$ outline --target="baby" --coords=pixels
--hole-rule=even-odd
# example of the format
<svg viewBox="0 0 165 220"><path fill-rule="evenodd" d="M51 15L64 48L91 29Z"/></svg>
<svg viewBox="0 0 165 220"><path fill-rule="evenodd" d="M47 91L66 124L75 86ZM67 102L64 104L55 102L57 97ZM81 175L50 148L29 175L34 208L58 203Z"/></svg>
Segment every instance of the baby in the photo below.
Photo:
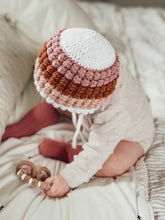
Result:
<svg viewBox="0 0 165 220"><path fill-rule="evenodd" d="M56 175L51 176L46 181L52 184L51 188L44 193L51 197L62 197L70 190L89 180L94 176L105 177L114 177L122 174L132 167L136 163L139 158L145 154L151 145L154 132L154 127L152 115L149 103L138 81L134 78L120 61L118 56L111 44L100 34L93 30L82 28L64 28L56 32L43 46L39 53L35 66L34 77L35 85L41 96L45 98L47 102L43 102L39 104L27 114L21 122L7 128L2 140L12 136L19 137L32 134L41 128L58 122L60 115L64 114L71 118L76 129L75 133L72 140L72 144L44 138L39 147L39 151L43 156L62 160L66 162L65 167ZM76 139L79 133L82 140L83 145L77 145ZM30 126L33 122L34 126Z"/></svg>

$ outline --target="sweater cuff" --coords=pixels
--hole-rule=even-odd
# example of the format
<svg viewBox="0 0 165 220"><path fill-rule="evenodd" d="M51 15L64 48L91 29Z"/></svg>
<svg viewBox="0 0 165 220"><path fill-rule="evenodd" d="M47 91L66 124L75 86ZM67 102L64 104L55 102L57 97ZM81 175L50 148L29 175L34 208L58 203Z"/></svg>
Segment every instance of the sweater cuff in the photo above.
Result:
<svg viewBox="0 0 165 220"><path fill-rule="evenodd" d="M81 184L85 182L89 182L90 178L85 174L88 174L88 170L87 173L84 173L80 175L76 175L76 169L74 165L75 164L67 164L66 167L63 168L59 173L67 182L71 189L72 187L72 189L75 188ZM70 166L68 168L68 165L72 165Z"/></svg>

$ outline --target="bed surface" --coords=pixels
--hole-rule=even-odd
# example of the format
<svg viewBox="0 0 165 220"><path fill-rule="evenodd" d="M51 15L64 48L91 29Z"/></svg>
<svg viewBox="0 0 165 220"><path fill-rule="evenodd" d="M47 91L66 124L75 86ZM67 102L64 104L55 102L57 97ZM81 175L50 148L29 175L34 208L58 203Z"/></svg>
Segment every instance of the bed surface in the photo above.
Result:
<svg viewBox="0 0 165 220"><path fill-rule="evenodd" d="M1 204L5 207L0 214L0 219L6 220L13 219L35 220L38 219L56 219L65 220L69 219L73 220L94 219L100 219L107 220L107 216L109 216L113 219L136 219L137 214L138 214L148 220L153 219L152 212L150 205L147 201L148 200L147 189L147 171L143 160L141 159L138 163L135 168L130 169L130 171L122 176L115 179L111 178L92 178L89 183L83 184L74 190L70 191L66 197L59 199L46 197L44 193L39 189L24 183L18 179L15 173L15 168L19 161L23 159L31 161L38 166L45 166L49 168L52 174L58 173L63 167L64 163L59 161L46 158L39 154L38 149L39 144L44 137L53 138L57 140L61 140L70 141L74 130L73 125L69 122L61 122L43 129L38 132L34 135L28 138L26 137L20 139L10 139L1 145L1 156L0 164L1 168L0 197Z"/></svg>
<svg viewBox="0 0 165 220"><path fill-rule="evenodd" d="M165 124L165 116L164 112L165 94L164 46L165 31L164 12L162 9L124 8L107 3L92 3L82 2L78 4L85 10L102 34L110 40L117 51L123 62L127 64L132 73L139 79L146 93L150 100L153 115L156 120L155 124L156 128L155 138L151 149L146 158L142 158L137 162L136 166L131 168L126 174L116 178L99 178L93 177L89 183L83 184L76 189L71 191L66 197L59 199L46 197L42 191L20 181L15 174L15 168L19 160L28 159L39 166L46 166L50 169L52 174L58 173L65 164L59 161L46 158L39 154L38 147L44 137L71 142L71 139L74 132L74 128L69 118L63 117L58 124L42 129L34 135L30 137L24 137L19 139L11 138L0 144L0 206L5 206L0 212L0 220L20 219L27 220L39 219L44 220L48 218L64 220L99 219L105 220L110 219L116 220L125 219L131 220L136 219L138 215L143 219L148 220L159 219L163 219L163 205L165 208L165 200L162 194L165 189L165 171L164 159L160 156L165 154L165 142L164 138ZM10 118L8 124L18 121L31 108L42 100L38 93L35 89L33 83L33 78L31 77L23 92L17 101L16 105ZM159 160L156 173L154 164L156 160ZM162 202L156 204L158 200ZM33 101L30 100L33 96Z"/></svg>

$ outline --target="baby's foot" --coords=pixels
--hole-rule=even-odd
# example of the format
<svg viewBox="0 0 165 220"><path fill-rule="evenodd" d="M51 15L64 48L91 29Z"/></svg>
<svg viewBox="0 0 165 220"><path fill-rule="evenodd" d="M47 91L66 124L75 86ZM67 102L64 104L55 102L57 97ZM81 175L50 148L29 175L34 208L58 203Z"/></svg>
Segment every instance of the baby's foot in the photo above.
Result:
<svg viewBox="0 0 165 220"><path fill-rule="evenodd" d="M39 147L40 154L44 155L43 156L52 158L61 160L67 163L69 163L73 161L73 156L78 154L79 152L83 150L82 146L80 145L75 149L72 148L71 144L64 142L62 142L54 140L48 138L44 138L42 142Z"/></svg>

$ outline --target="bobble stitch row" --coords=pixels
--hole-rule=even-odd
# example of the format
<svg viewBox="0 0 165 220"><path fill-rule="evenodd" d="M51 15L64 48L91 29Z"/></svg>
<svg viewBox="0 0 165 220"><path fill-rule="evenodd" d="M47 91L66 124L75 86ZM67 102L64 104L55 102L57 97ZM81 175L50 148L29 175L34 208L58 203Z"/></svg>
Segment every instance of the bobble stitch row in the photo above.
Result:
<svg viewBox="0 0 165 220"><path fill-rule="evenodd" d="M59 45L60 39L60 35L55 33L47 43L47 51L48 57L54 67L58 72L62 74L66 74L65 77L70 80L73 79L73 82L77 84L81 84L82 80L81 81L78 77L74 78L74 75L78 74L81 79L85 77L87 80L91 80L91 82L87 81L83 82L83 86L87 86L94 87L94 85L99 86L104 85L109 82L113 80L115 77L115 73L120 71L119 70L119 62L117 54L116 55L116 60L113 65L108 68L107 68L102 71L88 70L88 69L81 66L69 58ZM105 80L105 82L102 81L100 82L97 81L100 79ZM97 84L92 82L93 80L98 82ZM71 72L71 73L68 74L69 68ZM109 77L111 74L111 78Z"/></svg>
<svg viewBox="0 0 165 220"><path fill-rule="evenodd" d="M80 84L83 86L88 87L88 86L92 88L95 87L100 87L104 85L106 85L110 82L113 81L114 78L116 78L119 71L119 64L118 57L117 59L112 67L114 72L114 69L117 69L114 74L112 74L107 77L106 78L107 74L105 71L101 72L97 72L97 74L95 74L91 71L89 70L87 71L83 68L81 67L80 69L78 65L74 64L71 66L70 70L67 70L67 68L63 66L59 66L58 68L59 63L59 61L57 60L52 61L57 63L53 63L57 65L56 67L58 67L57 71L65 76L66 79L71 80L72 80L74 84ZM45 56L46 46L44 49L42 48L39 54L39 59L40 67L44 72L44 77L51 77L51 74L55 71L55 67L52 66L50 61L49 61L48 57L45 59L44 60ZM68 58L65 62L69 63L70 66L72 64L70 60ZM112 73L112 70L110 69L109 68L108 73ZM85 75L86 73L86 78L82 79ZM63 53L62 56L63 57L64 57ZM116 67L113 66L117 65L116 66ZM77 72L77 76L76 74ZM103 78L104 76L104 80Z"/></svg>
<svg viewBox="0 0 165 220"><path fill-rule="evenodd" d="M57 72L53 72L52 76L49 76L49 74L46 75L45 72L46 72L44 67L43 76L43 77L48 76L45 78L48 78L48 81L52 87L53 86L58 91L62 91L65 95L69 95L73 97L73 98L88 99L99 99L107 96L115 89L116 81L117 77L111 82L105 85L98 87L88 87L88 86L90 82L89 80L83 79L81 85L80 84L78 85L74 83L74 80L72 81L69 80L64 77L65 76ZM110 92L109 88L113 89ZM42 65L39 64L40 69ZM102 84L101 80L97 82L99 82ZM42 86L43 78L41 84ZM51 67L50 70L52 71ZM114 84L115 81L115 86Z"/></svg>
<svg viewBox="0 0 165 220"><path fill-rule="evenodd" d="M44 88L40 88L38 85L38 83L35 79L35 84L37 89L40 93L42 97L46 98L46 99L48 103L52 103L54 106L55 107L60 107L64 110L68 110L72 112L73 110L77 112L77 113L81 113L83 112L85 114L92 113L96 110L101 106L103 105L107 98L100 99L96 100L87 100L75 99L64 95L60 92L55 91L55 89L52 89L51 93L47 94L44 93L44 92L47 88L47 83L46 83ZM70 107L71 106L73 107Z"/></svg>

